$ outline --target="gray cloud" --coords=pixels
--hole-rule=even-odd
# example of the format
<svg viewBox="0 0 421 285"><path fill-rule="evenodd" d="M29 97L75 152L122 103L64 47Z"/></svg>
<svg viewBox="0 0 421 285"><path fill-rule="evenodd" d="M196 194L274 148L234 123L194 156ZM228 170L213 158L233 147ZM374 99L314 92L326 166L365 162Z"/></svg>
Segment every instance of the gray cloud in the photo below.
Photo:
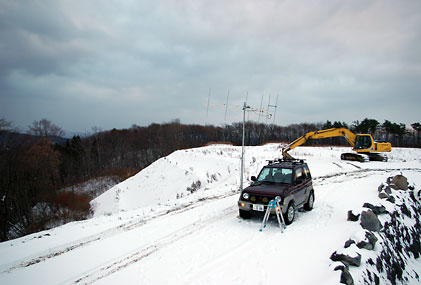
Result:
<svg viewBox="0 0 421 285"><path fill-rule="evenodd" d="M25 128L33 121L46 117L67 130L85 131L96 125L106 129L128 127L132 124L142 125L179 118L186 123L224 123L225 108L211 107L206 117L206 106L209 89L212 88L211 102L220 106L226 102L228 89L230 93L230 106L241 106L248 92L249 105L259 108L264 93L264 106L268 104L269 94L273 105L278 94L277 123L283 125L293 123L332 120L351 122L367 117L410 124L419 121L416 110L420 104L421 57L419 53L421 40L421 4L417 1L362 1L342 2L322 0L299 3L295 1L160 1L61 1L1 1L0 9L0 115ZM229 110L226 122L241 120L241 111Z"/></svg>

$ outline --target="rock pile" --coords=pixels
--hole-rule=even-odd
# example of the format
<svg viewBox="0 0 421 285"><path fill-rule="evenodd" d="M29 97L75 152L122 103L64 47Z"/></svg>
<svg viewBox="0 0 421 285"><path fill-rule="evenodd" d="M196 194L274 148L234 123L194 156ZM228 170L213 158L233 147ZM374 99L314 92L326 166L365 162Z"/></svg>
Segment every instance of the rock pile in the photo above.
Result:
<svg viewBox="0 0 421 285"><path fill-rule="evenodd" d="M358 240L348 239L344 245L345 249L351 248L355 250L356 257L334 251L330 257L331 261L343 263L334 268L335 271L341 270L340 282L349 285L354 284L354 279L351 273L350 267L356 267L365 266L363 276L357 276L358 280L366 284L387 284L406 283L411 280L421 281L417 272L407 268L408 261L413 258L418 259L421 255L421 243L420 239L421 233L421 209L420 196L421 190L415 191L415 187L409 186L406 176L400 175L388 178L385 184L381 184L378 188L380 201L385 204L375 205L364 203L363 208L367 209L358 214L354 214L350 209L347 220L353 222L359 221L365 238Z"/></svg>
<svg viewBox="0 0 421 285"><path fill-rule="evenodd" d="M405 191L409 189L408 182L406 177L402 175L397 175L393 177L389 177L386 182L386 185L382 183L378 188L379 194L379 198L384 199L389 199L387 200L393 203L396 201L392 195L392 189L397 190L405 190Z"/></svg>

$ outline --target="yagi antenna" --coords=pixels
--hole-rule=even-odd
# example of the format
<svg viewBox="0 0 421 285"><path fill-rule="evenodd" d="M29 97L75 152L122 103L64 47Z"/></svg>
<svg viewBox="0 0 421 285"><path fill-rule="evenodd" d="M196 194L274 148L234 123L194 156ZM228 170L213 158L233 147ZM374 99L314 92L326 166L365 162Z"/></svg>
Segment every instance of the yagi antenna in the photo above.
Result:
<svg viewBox="0 0 421 285"><path fill-rule="evenodd" d="M262 107L264 94L262 94L261 99L260 110L262 110ZM259 113L258 122L260 122L261 113Z"/></svg>
<svg viewBox="0 0 421 285"><path fill-rule="evenodd" d="M226 122L228 111L233 109L238 110L243 110L244 106L236 105L230 105L229 102L230 95L230 91L228 88L226 103L224 104L219 104L211 103L210 97L211 97L212 90L210 89L209 91L208 98L206 106L206 116L208 117L209 113L209 109L215 108L218 109L224 109L224 122ZM250 115L250 114L254 114L258 116L258 120L260 121L260 117L263 116L267 117L267 120L272 118L272 113L269 112L269 108L266 110L263 109L262 106L259 108L248 107L245 111L248 112L247 119L249 119ZM247 104L248 96L248 91L246 95L246 99L245 103ZM262 96L262 101L263 99L263 94Z"/></svg>
<svg viewBox="0 0 421 285"><path fill-rule="evenodd" d="M273 124L275 123L276 111L277 107L278 97L280 95L277 95L277 97L275 105L271 105L271 95L269 95L269 99L267 107L267 112L269 115L269 108L274 108L274 115ZM266 119L266 123L268 122L268 116ZM269 117L270 120L272 118L270 117Z"/></svg>

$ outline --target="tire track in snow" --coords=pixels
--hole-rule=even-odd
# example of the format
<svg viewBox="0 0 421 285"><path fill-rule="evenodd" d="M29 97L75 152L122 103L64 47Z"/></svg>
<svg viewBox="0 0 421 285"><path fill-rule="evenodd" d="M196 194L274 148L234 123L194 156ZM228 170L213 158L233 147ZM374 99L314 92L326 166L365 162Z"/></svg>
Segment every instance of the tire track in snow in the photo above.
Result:
<svg viewBox="0 0 421 285"><path fill-rule="evenodd" d="M376 169L362 169L362 168L357 170L344 172L340 172L333 174L324 175L324 176L313 177L313 185L322 185L324 181L328 179L337 178L343 176L349 176L349 179L361 178L366 177L375 173L382 172L389 173L387 172L408 171L414 171L421 172L421 168L398 168ZM328 182L331 183L340 183L344 181L342 180L335 182Z"/></svg>
<svg viewBox="0 0 421 285"><path fill-rule="evenodd" d="M17 269L22 268L29 267L69 252L83 247L95 242L109 238L124 232L132 230L142 226L162 216L178 214L196 208L212 201L239 194L237 192L233 193L229 193L199 198L186 204L183 204L176 207L159 212L154 216L139 220L135 219L111 228L78 240L43 251L19 261L13 263L1 271L1 273L9 273Z"/></svg>
<svg viewBox="0 0 421 285"><path fill-rule="evenodd" d="M61 283L63 284L91 284L115 273L133 264L138 262L163 248L172 244L190 235L216 221L217 221L226 216L234 213L237 209L236 204L225 209L217 215L185 226L175 232L173 232L161 238L152 244L133 250L133 252L117 258L105 264L84 273L79 276Z"/></svg>
<svg viewBox="0 0 421 285"><path fill-rule="evenodd" d="M134 252L121 257L109 263L91 271L79 278L75 278L68 282L77 284L82 282L84 284L90 284L107 277L159 251L160 249L180 240L207 226L209 222L215 221L237 210L236 204L233 206L225 209L226 213L212 217L203 221L189 225L179 230L174 234L167 235L153 244L134 251ZM350 176L349 179L356 179L365 177L380 172L409 171L421 171L419 168L401 168L397 169L360 169L352 171L337 173L313 178L316 182L315 184L317 185L324 181L343 176ZM229 193L212 199L212 200L219 199L239 194L237 193ZM191 208L187 207L173 214L178 214L192 209L200 205L197 205ZM344 180L337 181L331 181L327 183L342 183Z"/></svg>
<svg viewBox="0 0 421 285"><path fill-rule="evenodd" d="M222 199L231 196L238 195L238 192L229 192L227 193L200 198L182 205L159 212L153 216L142 220L135 219L106 230L84 238L44 251L25 259L18 261L7 266L8 268L2 271L2 273L7 273L17 269L31 266L80 248L84 247L90 244L119 234L142 226L155 219L169 214L174 215L185 212L208 203L214 200ZM313 182L315 186L327 183L339 183L343 181L325 181L343 176L350 176L349 179L362 178L377 172L412 171L416 171L421 172L421 168L389 168L387 169L359 169L352 171L342 172L313 178ZM113 263L108 265L109 269L101 269L106 271L107 276L127 266L152 254L158 250L163 246L167 245L176 241L176 240L169 239L160 241L159 246L155 244L126 256ZM179 235L177 240L183 237L183 235ZM232 206L236 209L236 205Z"/></svg>

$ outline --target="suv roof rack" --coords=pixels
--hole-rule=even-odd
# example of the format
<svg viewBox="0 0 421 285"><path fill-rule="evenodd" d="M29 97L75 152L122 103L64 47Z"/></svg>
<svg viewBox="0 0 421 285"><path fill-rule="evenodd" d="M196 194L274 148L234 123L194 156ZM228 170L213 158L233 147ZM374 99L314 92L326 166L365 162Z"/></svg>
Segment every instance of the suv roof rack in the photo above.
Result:
<svg viewBox="0 0 421 285"><path fill-rule="evenodd" d="M271 160L266 160L268 161L268 165L276 163L289 162L293 164L300 164L304 163L304 159L287 158L278 158Z"/></svg>

